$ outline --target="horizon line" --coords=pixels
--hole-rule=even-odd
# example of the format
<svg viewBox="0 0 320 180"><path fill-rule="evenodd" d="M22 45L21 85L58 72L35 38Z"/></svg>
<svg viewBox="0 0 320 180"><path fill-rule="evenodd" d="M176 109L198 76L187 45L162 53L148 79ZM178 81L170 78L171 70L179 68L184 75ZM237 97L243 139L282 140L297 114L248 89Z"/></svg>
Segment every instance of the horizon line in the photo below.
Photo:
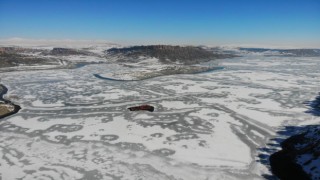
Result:
<svg viewBox="0 0 320 180"><path fill-rule="evenodd" d="M33 47L40 46L70 46L74 45L83 46L101 45L104 44L124 46L152 45L170 45L191 46L195 46L218 47L229 47L238 48L242 47L249 48L267 48L282 49L280 48L287 49L320 49L320 45L318 46L310 46L288 45L271 44L265 43L266 44L258 43L231 43L223 44L225 43L217 44L209 44L175 43L158 43L160 42L155 43L151 42L147 43L143 43L121 42L122 41L117 42L109 40L103 39L85 39L63 38L27 38L14 37L10 38L0 38L0 47L5 45L10 46L29 46Z"/></svg>

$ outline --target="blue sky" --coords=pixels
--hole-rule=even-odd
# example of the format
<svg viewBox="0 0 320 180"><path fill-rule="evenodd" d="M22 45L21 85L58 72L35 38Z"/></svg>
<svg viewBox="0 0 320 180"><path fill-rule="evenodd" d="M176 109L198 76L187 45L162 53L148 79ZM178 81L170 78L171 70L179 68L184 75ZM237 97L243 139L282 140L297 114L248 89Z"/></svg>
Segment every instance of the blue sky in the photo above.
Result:
<svg viewBox="0 0 320 180"><path fill-rule="evenodd" d="M144 44L158 44L162 43L171 44L217 45L232 44L255 44L305 46L320 46L320 0L192 0L86 0L0 0L0 39L16 37L38 39L102 39L121 43Z"/></svg>

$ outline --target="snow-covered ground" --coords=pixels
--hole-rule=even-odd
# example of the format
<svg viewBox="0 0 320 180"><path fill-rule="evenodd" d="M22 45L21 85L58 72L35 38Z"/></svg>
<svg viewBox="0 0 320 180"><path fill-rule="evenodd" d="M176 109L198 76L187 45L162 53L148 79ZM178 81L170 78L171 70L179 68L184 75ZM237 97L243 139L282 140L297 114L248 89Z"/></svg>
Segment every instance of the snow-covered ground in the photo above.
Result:
<svg viewBox="0 0 320 180"><path fill-rule="evenodd" d="M206 179L263 179L263 174L270 174L267 167L261 163L258 154L264 153L259 150L266 147L270 140L282 126L315 123L319 123L320 119L306 113L307 107L303 103L314 98L320 90L320 63L319 58L306 58L249 56L231 59L221 60L221 64L226 69L200 74L163 76L140 81L115 81L96 78L93 74L108 74L119 71L125 67L114 64L94 64L75 69L67 69L9 72L0 74L2 83L8 87L9 91L6 97L23 108L19 113L0 121L0 178L5 179L39 179L43 178L62 179ZM149 104L156 107L154 112L130 112L126 108L141 104Z"/></svg>

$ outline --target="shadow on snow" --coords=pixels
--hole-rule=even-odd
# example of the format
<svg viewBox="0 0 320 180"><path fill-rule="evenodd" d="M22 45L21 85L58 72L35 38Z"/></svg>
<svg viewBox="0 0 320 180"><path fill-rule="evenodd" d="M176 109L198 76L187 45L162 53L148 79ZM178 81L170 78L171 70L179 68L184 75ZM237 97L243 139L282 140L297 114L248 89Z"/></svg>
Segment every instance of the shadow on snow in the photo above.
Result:
<svg viewBox="0 0 320 180"><path fill-rule="evenodd" d="M277 134L274 138L270 139L268 145L267 143L266 147L258 148L258 152L257 159L256 161L267 166L270 171L271 171L269 159L272 154L280 150L281 150L281 143L285 140L291 136L298 134L301 132L305 131L310 128L319 125L309 125L305 126L285 126L277 132ZM320 116L320 92L319 95L313 100L304 102L310 109L304 112L310 114L311 114L315 116ZM276 176L268 174L263 174L262 176L266 179L270 180L274 180L278 179Z"/></svg>
<svg viewBox="0 0 320 180"><path fill-rule="evenodd" d="M315 116L320 116L320 92L319 94L314 100L310 101L305 101L307 102L303 103L310 107L311 108L307 111L305 112L311 114Z"/></svg>

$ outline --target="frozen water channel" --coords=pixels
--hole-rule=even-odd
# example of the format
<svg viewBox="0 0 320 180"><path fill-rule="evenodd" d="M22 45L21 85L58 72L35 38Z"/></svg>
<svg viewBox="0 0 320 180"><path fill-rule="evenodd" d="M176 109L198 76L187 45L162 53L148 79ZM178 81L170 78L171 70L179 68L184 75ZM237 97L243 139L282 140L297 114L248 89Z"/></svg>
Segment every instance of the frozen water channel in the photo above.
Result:
<svg viewBox="0 0 320 180"><path fill-rule="evenodd" d="M263 179L262 174L269 174L268 168L259 162L259 149L267 146L270 138L276 136L276 131L287 125L297 125L319 123L320 119L304 112L309 108L302 103L314 98L320 90L320 58L271 57L249 56L220 61L225 69L214 72L190 75L177 75L165 76L139 81L114 81L99 79L93 75L123 70L119 65L111 64L88 65L78 69L26 71L0 73L2 83L8 87L9 91L6 97L22 107L21 112L0 121L0 178L5 179L151 179ZM155 112L130 112L126 108L141 104L149 104L155 107Z"/></svg>

